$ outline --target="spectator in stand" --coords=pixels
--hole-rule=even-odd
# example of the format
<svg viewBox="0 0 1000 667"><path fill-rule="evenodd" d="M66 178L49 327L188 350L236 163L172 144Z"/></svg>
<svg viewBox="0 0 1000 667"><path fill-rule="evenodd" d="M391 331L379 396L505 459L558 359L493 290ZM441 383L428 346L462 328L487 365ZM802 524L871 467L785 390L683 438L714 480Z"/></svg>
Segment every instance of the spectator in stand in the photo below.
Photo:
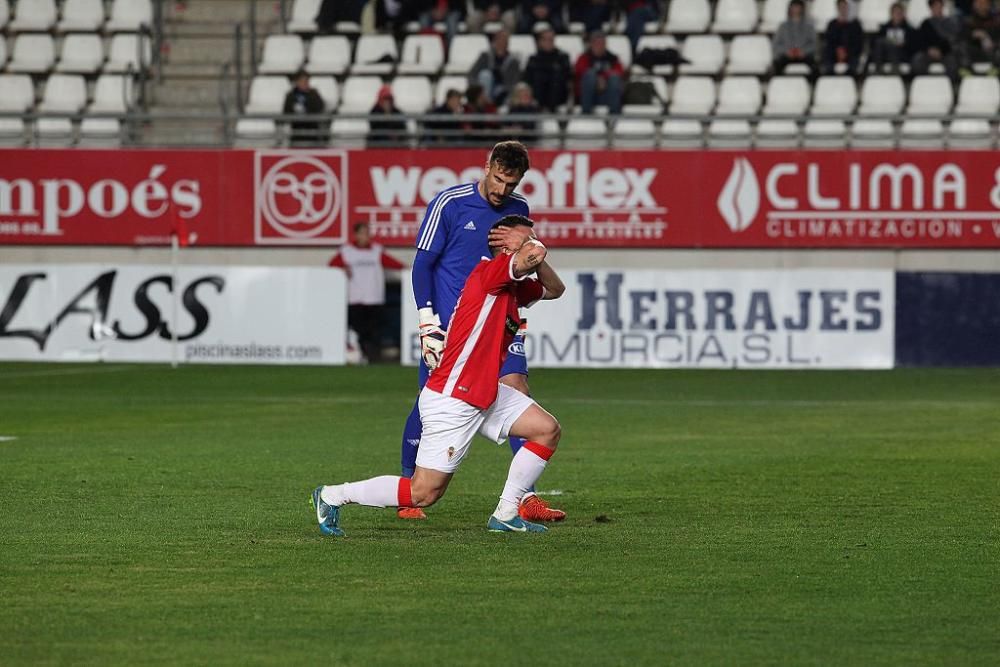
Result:
<svg viewBox="0 0 1000 667"><path fill-rule="evenodd" d="M521 114L539 114L540 110L532 91L531 86L524 82L520 82L514 88L508 110L508 119L503 128L503 135L511 139L516 139L527 145L535 144L537 137L537 121L528 119L515 121L510 116Z"/></svg>
<svg viewBox="0 0 1000 667"><path fill-rule="evenodd" d="M446 93L446 100L430 112L435 115L446 116L451 115L456 116L455 120L444 120L430 121L425 124L425 138L427 143L445 145L462 143L463 122L457 117L463 115L462 93L455 89L449 89Z"/></svg>
<svg viewBox="0 0 1000 667"><path fill-rule="evenodd" d="M536 35L537 52L530 57L524 72L523 79L533 91L537 91L537 103L542 110L554 112L569 101L570 85L573 79L573 70L567 54L555 47L555 32L547 28Z"/></svg>
<svg viewBox="0 0 1000 667"><path fill-rule="evenodd" d="M883 71L891 69L892 73L899 74L899 64L910 62L917 50L918 42L918 33L909 23L906 19L905 6L900 2L891 4L890 13L890 20L882 25L878 33L874 36L871 57L877 71Z"/></svg>
<svg viewBox="0 0 1000 667"><path fill-rule="evenodd" d="M469 32L483 32L489 23L501 23L508 32L513 31L516 27L516 10L519 0L473 0L473 11L469 14L468 23Z"/></svg>
<svg viewBox="0 0 1000 667"><path fill-rule="evenodd" d="M342 21L360 24L363 11L369 0L322 0L316 20L318 31L322 34L328 34L334 32L335 24Z"/></svg>
<svg viewBox="0 0 1000 667"><path fill-rule="evenodd" d="M817 43L817 36L812 21L804 16L805 10L805 3L801 0L790 0L787 11L787 20L780 24L773 38L772 49L774 57L773 68L775 74L781 75L790 63L801 63L806 65L810 68L811 79L815 77L817 69L816 59Z"/></svg>
<svg viewBox="0 0 1000 667"><path fill-rule="evenodd" d="M322 114L325 110L325 104L322 98L316 90L309 86L309 75L303 71L298 71L293 79L293 87L286 96L283 107L283 114L301 116ZM329 124L314 120L297 120L291 122L290 145L294 147L307 147L325 144L328 139L322 127Z"/></svg>
<svg viewBox="0 0 1000 667"><path fill-rule="evenodd" d="M450 43L452 38L458 31L459 23L465 19L467 7L465 0L422 0L422 6L419 13L419 20L424 32L434 32L437 24L444 24L445 30L446 44Z"/></svg>
<svg viewBox="0 0 1000 667"><path fill-rule="evenodd" d="M345 244L329 262L329 266L344 269L348 279L348 327L356 333L364 356L372 364L381 360L381 334L385 294L385 278L384 269L399 270L405 266L386 252L381 244L372 242L368 223L358 222L353 227L354 242Z"/></svg>
<svg viewBox="0 0 1000 667"><path fill-rule="evenodd" d="M369 132L367 143L368 147L391 147L405 145L407 138L407 129L405 120L399 116L402 112L395 106L393 94L390 85L383 85L379 91L375 105L370 111ZM384 119L378 118L378 116L393 116Z"/></svg>
<svg viewBox="0 0 1000 667"><path fill-rule="evenodd" d="M464 113L468 115L496 115L497 107L491 100L481 85L477 84L471 84L466 91L466 102ZM495 136L498 126L496 122L485 119L468 119L463 124L466 135L465 142L477 145L485 143L495 143Z"/></svg>
<svg viewBox="0 0 1000 667"><path fill-rule="evenodd" d="M575 66L575 76L577 96L584 114L592 113L595 105L599 104L607 106L612 114L618 114L621 110L625 73L621 62L616 55L607 50L607 42L605 34L599 30L591 33L588 40L588 48L578 59Z"/></svg>
<svg viewBox="0 0 1000 667"><path fill-rule="evenodd" d="M604 24L610 22L611 18L611 8L608 0L577 0L571 4L570 15L570 21L583 23L585 33L589 34L603 29Z"/></svg>
<svg viewBox="0 0 1000 667"><path fill-rule="evenodd" d="M538 24L548 24L557 34L566 32L563 16L563 0L522 0L518 28L519 33L534 33Z"/></svg>
<svg viewBox="0 0 1000 667"><path fill-rule="evenodd" d="M965 17L958 39L960 67L963 75L971 74L973 66L978 63L990 63L991 73L994 77L1000 61L1000 20L992 10L990 0L974 0L971 13Z"/></svg>
<svg viewBox="0 0 1000 667"><path fill-rule="evenodd" d="M658 21L659 16L658 3L653 0L625 0L622 2L626 10L626 27L625 32L631 43L633 51L637 48L638 42L645 32L646 23Z"/></svg>
<svg viewBox="0 0 1000 667"><path fill-rule="evenodd" d="M823 59L823 70L825 74L844 74L853 75L857 74L860 61L864 46L864 31L858 19L850 17L850 5L848 0L837 0L837 17L830 21L826 29L824 39L825 45Z"/></svg>
<svg viewBox="0 0 1000 667"><path fill-rule="evenodd" d="M478 84L482 86L492 102L499 105L504 103L508 94L520 78L520 64L517 58L508 50L509 34L506 30L500 30L492 38L491 48L480 55L470 71L468 78L470 84Z"/></svg>
<svg viewBox="0 0 1000 667"><path fill-rule="evenodd" d="M958 37L959 25L952 17L944 16L944 0L929 0L929 4L931 15L923 21L918 31L918 50L913 58L912 67L914 75L923 75L929 72L931 64L938 63L942 65L950 78L957 79L958 66L954 46Z"/></svg>

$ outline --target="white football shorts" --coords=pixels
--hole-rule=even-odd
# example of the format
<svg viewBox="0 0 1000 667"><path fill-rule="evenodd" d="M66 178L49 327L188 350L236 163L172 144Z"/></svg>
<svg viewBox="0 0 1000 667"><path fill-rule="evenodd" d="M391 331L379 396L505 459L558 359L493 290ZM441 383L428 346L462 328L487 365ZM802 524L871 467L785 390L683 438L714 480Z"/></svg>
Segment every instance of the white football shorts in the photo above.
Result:
<svg viewBox="0 0 1000 667"><path fill-rule="evenodd" d="M468 452L471 442L477 433L499 444L506 439L513 424L535 402L531 397L503 384L499 384L498 397L488 410L482 410L456 398L425 388L421 392L418 403L423 428L416 459L417 466L447 473L454 472Z"/></svg>

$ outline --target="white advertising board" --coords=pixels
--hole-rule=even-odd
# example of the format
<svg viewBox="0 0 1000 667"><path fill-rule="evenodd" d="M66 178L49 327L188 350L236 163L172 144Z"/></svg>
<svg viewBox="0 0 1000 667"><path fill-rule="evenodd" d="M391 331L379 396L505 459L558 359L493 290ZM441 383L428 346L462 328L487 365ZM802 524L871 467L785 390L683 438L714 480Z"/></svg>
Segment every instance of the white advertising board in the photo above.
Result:
<svg viewBox="0 0 1000 667"><path fill-rule="evenodd" d="M894 365L894 272L887 270L680 270L564 271L559 272L568 289L561 299L540 302L527 311L528 335L524 345L529 367L670 368L883 369ZM404 307L402 321L403 363L416 364L419 359L416 314L413 307ZM412 304L412 291L407 274L403 287L403 305Z"/></svg>
<svg viewBox="0 0 1000 667"><path fill-rule="evenodd" d="M43 265L7 265L0 268L0 360L161 362L172 361L175 323L177 340L176 355L180 363L295 364L343 364L345 360L346 316L346 280L342 272L326 269L298 268L183 266L177 268L177 298L175 304L171 266Z"/></svg>

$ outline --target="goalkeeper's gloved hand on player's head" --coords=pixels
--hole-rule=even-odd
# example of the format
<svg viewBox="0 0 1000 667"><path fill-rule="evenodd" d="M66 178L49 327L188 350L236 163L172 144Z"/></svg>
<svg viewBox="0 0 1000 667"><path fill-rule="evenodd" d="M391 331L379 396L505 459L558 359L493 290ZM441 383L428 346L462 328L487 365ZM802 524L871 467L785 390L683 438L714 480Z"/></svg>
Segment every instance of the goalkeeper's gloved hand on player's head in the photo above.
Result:
<svg viewBox="0 0 1000 667"><path fill-rule="evenodd" d="M421 352L423 359L429 370L433 371L439 364L444 350L445 340L445 332L441 327L440 317L429 307L418 309L419 327L419 333L421 345Z"/></svg>

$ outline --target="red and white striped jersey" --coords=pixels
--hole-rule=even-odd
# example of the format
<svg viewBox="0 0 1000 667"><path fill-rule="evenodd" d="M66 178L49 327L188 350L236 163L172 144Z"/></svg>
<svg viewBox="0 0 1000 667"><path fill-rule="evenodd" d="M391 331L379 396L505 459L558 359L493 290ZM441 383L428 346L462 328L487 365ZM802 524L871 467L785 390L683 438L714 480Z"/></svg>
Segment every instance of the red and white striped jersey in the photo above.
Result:
<svg viewBox="0 0 1000 667"><path fill-rule="evenodd" d="M447 333L444 352L440 363L427 382L427 387L442 394L454 397L481 409L487 409L495 401L498 391L498 375L508 349L520 325L518 307L531 305L544 296L544 287L535 279L516 279L513 275L513 255L501 254L491 260L484 258L469 275L450 321Z"/></svg>

